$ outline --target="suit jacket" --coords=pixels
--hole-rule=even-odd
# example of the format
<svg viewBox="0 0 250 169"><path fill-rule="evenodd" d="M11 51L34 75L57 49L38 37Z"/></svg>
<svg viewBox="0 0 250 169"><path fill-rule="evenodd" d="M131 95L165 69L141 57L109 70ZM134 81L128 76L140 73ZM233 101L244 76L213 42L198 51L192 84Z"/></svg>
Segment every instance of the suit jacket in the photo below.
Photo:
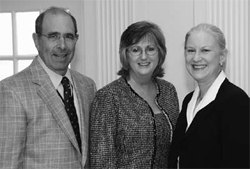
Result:
<svg viewBox="0 0 250 169"><path fill-rule="evenodd" d="M194 118L187 131L186 132L187 123L186 112L188 104L192 97L193 92L189 94L185 97L180 115L178 119L173 138L172 146L170 151L169 162L171 168L176 168L177 162L177 158L179 155L179 164L180 168L249 168L249 98L244 91L228 81L228 79L225 79L220 88L214 101L209 104L198 112Z"/></svg>
<svg viewBox="0 0 250 169"><path fill-rule="evenodd" d="M84 168L88 149L89 107L93 99L96 88L95 84L93 80L75 71L71 70L70 71L76 90L79 106L81 125L82 155L80 152L72 127L65 110L64 105L49 77L36 58L35 58L31 65L21 72L0 82L0 168L5 169L9 168L14 169L51 169L77 169Z"/></svg>

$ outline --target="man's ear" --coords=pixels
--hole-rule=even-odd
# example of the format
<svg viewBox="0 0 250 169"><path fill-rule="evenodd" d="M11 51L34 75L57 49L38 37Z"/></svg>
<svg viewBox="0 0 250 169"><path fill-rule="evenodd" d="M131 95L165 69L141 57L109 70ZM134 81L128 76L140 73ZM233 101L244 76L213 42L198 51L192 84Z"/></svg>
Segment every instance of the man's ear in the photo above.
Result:
<svg viewBox="0 0 250 169"><path fill-rule="evenodd" d="M76 34L76 42L79 38L79 34Z"/></svg>
<svg viewBox="0 0 250 169"><path fill-rule="evenodd" d="M34 33L32 35L34 43L38 51L39 51L39 39L38 34Z"/></svg>

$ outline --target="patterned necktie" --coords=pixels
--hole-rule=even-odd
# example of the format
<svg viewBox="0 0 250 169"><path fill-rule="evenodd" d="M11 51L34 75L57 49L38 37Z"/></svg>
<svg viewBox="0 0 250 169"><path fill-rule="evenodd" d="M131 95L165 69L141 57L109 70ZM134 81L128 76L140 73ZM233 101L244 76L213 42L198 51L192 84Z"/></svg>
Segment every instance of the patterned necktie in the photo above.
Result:
<svg viewBox="0 0 250 169"><path fill-rule="evenodd" d="M79 126L78 120L75 107L74 105L73 92L71 90L70 82L68 78L67 77L63 77L61 82L63 86L64 90L64 99L65 109L68 115L68 116L73 128L80 150L81 152L81 142Z"/></svg>

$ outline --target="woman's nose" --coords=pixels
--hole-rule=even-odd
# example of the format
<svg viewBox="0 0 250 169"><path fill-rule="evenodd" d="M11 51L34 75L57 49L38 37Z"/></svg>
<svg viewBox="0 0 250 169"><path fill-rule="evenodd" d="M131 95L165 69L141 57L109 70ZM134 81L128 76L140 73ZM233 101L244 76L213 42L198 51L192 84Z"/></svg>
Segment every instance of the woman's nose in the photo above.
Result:
<svg viewBox="0 0 250 169"><path fill-rule="evenodd" d="M193 59L195 61L200 61L201 59L200 53L199 52L195 52Z"/></svg>
<svg viewBox="0 0 250 169"><path fill-rule="evenodd" d="M142 59L146 59L148 57L148 53L147 55L146 50L142 50L141 57Z"/></svg>

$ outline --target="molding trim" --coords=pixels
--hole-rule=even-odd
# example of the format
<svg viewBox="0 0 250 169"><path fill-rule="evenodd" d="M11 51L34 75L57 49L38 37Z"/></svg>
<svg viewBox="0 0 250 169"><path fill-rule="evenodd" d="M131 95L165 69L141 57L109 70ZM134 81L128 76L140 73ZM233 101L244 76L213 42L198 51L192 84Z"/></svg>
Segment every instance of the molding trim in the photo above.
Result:
<svg viewBox="0 0 250 169"><path fill-rule="evenodd" d="M223 32L226 38L227 48L229 51L227 58L226 74L229 79L238 86L242 88L246 93L250 94L249 81L249 45L249 16L248 11L250 5L248 0L238 0L240 1L232 0L204 0L202 1L198 0L194 0L194 15L195 21L194 26L202 22L205 22L213 24L219 27Z"/></svg>
<svg viewBox="0 0 250 169"><path fill-rule="evenodd" d="M97 70L98 68L98 80L97 84L98 84L97 88L101 88L112 81L118 78L117 73L120 68L119 49L120 37L122 33L126 28L126 27L132 23L134 14L133 9L133 0L97 0L96 6L97 12L97 46L98 54L97 59L98 65Z"/></svg>

